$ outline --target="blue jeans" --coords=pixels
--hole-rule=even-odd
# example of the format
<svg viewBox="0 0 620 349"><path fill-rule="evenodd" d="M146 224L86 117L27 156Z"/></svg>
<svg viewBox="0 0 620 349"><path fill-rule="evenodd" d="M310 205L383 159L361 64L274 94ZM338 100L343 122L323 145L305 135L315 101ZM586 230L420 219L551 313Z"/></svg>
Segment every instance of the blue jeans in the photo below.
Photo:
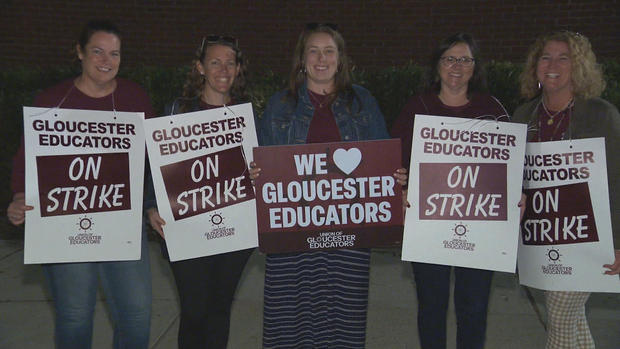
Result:
<svg viewBox="0 0 620 349"><path fill-rule="evenodd" d="M425 349L446 349L446 321L450 290L450 282L451 266L421 263L412 263L416 284L418 300L418 328L421 347ZM487 312L489 295L493 271L458 267L454 267L455 281L454 299L457 322L457 349L483 349L485 340Z"/></svg>
<svg viewBox="0 0 620 349"><path fill-rule="evenodd" d="M99 278L104 291L114 327L114 349L129 348L133 349L148 348L150 328L151 308L151 279L148 250L148 241L143 233L141 259L134 261L44 264L43 268L54 300L55 316L55 341L57 349L91 349L94 311Z"/></svg>

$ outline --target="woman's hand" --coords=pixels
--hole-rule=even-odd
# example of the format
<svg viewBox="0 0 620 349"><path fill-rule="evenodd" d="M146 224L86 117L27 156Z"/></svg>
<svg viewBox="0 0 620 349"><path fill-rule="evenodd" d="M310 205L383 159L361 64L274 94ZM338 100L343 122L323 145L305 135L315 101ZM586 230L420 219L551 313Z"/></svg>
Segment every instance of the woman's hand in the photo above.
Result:
<svg viewBox="0 0 620 349"><path fill-rule="evenodd" d="M404 168L398 168L393 175L396 179L398 183L402 186L408 185L407 184L407 170Z"/></svg>
<svg viewBox="0 0 620 349"><path fill-rule="evenodd" d="M163 226L167 223L161 217L158 212L157 208L149 208L146 212L150 224L153 229L158 232L161 237L165 239L164 233L163 230Z"/></svg>
<svg viewBox="0 0 620 349"><path fill-rule="evenodd" d="M403 213L403 221L404 223L407 208L410 208L411 206L407 199L407 189L403 189L402 194Z"/></svg>
<svg viewBox="0 0 620 349"><path fill-rule="evenodd" d="M397 181L401 186L405 186L407 183L408 176L407 175L407 170L404 168L398 168L394 174L393 174ZM403 205L403 221L406 213L406 209L411 206L407 200L407 189L403 189L402 197Z"/></svg>
<svg viewBox="0 0 620 349"><path fill-rule="evenodd" d="M15 194L12 201L9 205L7 209L7 216L10 222L15 225L21 225L25 220L25 212L33 209L34 207L25 204L25 194L22 192L20 192Z"/></svg>
<svg viewBox="0 0 620 349"><path fill-rule="evenodd" d="M258 165L253 161L250 164L249 174L249 178L251 179L253 186L254 184L254 179L256 179L260 174L261 168L256 166Z"/></svg>
<svg viewBox="0 0 620 349"><path fill-rule="evenodd" d="M520 209L520 222L522 219L525 211L526 205L526 199L527 197L525 193L522 193L520 201L518 202L518 206Z"/></svg>
<svg viewBox="0 0 620 349"><path fill-rule="evenodd" d="M602 266L610 270L606 271L605 270L605 274L610 275L615 275L620 274L620 250L615 250L615 260L613 264L606 264Z"/></svg>

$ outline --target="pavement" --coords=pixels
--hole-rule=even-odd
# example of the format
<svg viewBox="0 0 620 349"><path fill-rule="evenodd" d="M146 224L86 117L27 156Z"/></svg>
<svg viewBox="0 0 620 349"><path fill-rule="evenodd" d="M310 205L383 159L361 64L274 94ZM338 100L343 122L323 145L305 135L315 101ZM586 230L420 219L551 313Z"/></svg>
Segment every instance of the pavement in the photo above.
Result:
<svg viewBox="0 0 620 349"><path fill-rule="evenodd" d="M0 233L0 349L53 348L53 313L50 296L46 289L40 265L23 265L23 240L13 235L4 239ZM372 252L366 349L419 349L417 333L415 287L410 264L400 261L399 250L382 249ZM514 274L495 272L489 308L486 348L518 349L525 348L544 348L545 337L543 296L542 291L531 289L531 299ZM264 267L264 256L255 251L247 264L233 305L229 349L252 349L261 347L262 303ZM176 292L168 264L161 256L159 245L151 240L150 246L153 287L153 306L150 348L159 349L175 349L179 321L179 310ZM591 296L587 306L589 322L598 349L620 349L620 294L596 293ZM112 331L104 300L99 292L96 308L93 342L93 349L112 348ZM448 319L448 348L455 348L455 316L451 308Z"/></svg>

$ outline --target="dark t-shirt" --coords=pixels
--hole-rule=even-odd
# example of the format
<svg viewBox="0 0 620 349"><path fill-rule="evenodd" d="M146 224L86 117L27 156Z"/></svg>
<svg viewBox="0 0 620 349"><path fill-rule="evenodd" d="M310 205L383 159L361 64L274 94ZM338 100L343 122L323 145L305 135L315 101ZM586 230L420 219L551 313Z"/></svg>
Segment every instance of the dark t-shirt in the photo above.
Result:
<svg viewBox="0 0 620 349"><path fill-rule="evenodd" d="M568 130L570 121L570 115L572 111L572 106L569 107L560 112L550 111L547 113L544 108L542 102L538 108L538 116L537 120L538 126L538 131L536 136L532 141L542 142L543 141L556 141L565 139L565 135ZM552 119L549 114L555 115Z"/></svg>
<svg viewBox="0 0 620 349"><path fill-rule="evenodd" d="M332 111L328 95L321 95L308 90L310 100L315 109L311 120L306 140L306 144L315 143L340 142L342 139Z"/></svg>
<svg viewBox="0 0 620 349"><path fill-rule="evenodd" d="M35 98L34 106L39 107L91 110L110 111L114 109L118 111L129 112L145 112L145 118L149 118L154 116L154 112L149 99L145 91L137 84L131 81L120 78L116 78L117 86L113 93L100 98L96 98L90 97L81 92L74 84L75 77L64 81L42 92ZM24 140L22 135L20 147L15 155L13 159L13 166L11 180L11 188L14 193L25 192L25 165Z"/></svg>
<svg viewBox="0 0 620 349"><path fill-rule="evenodd" d="M496 119L499 121L509 121L508 115L503 107L498 100L487 94L474 94L469 102L463 106L455 107L448 106L442 103L437 94L429 93L414 96L409 100L392 126L391 133L392 137L401 139L403 166L408 169L410 162L413 129L414 125L414 115L419 114L455 117L489 119Z"/></svg>

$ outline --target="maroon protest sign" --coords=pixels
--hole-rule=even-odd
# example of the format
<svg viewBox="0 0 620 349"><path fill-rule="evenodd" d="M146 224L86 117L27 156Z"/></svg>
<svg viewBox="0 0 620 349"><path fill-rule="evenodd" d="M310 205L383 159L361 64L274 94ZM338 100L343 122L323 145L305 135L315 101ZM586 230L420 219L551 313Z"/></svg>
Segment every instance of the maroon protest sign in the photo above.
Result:
<svg viewBox="0 0 620 349"><path fill-rule="evenodd" d="M246 163L241 146L240 146L166 165L160 168L174 219L179 220L235 204L254 199L254 194L248 174Z"/></svg>
<svg viewBox="0 0 620 349"><path fill-rule="evenodd" d="M522 222L522 239L524 245L557 245L599 241L597 229L593 211L588 182L578 183L551 187L532 189L526 189L527 201L526 211L524 215L526 219Z"/></svg>
<svg viewBox="0 0 620 349"><path fill-rule="evenodd" d="M39 187L41 217L86 213L126 210L131 209L130 197L129 160L127 153L106 153L102 154L92 154L45 156L36 157L37 170Z"/></svg>
<svg viewBox="0 0 620 349"><path fill-rule="evenodd" d="M297 251L388 246L399 245L402 240L402 189L393 176L394 171L400 167L400 140L394 140L278 146L254 148L254 160L262 170L256 181L258 229L260 251L270 253Z"/></svg>
<svg viewBox="0 0 620 349"><path fill-rule="evenodd" d="M419 210L420 220L488 220L505 221L507 217L507 182L506 163L420 163Z"/></svg>

